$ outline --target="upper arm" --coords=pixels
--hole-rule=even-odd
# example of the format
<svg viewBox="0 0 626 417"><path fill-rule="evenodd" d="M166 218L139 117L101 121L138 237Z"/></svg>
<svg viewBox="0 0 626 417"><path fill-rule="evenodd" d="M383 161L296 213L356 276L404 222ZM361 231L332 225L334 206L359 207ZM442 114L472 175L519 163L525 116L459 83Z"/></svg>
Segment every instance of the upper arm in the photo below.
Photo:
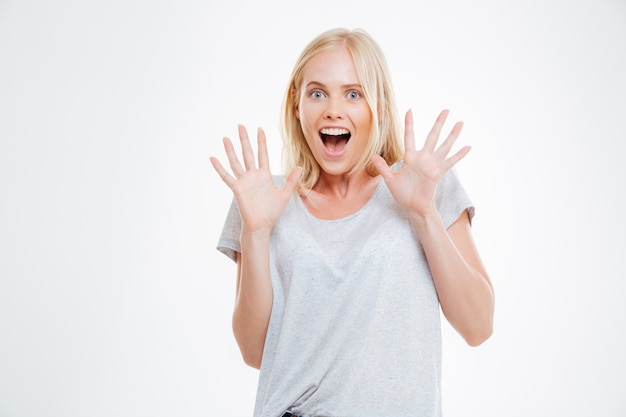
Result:
<svg viewBox="0 0 626 417"><path fill-rule="evenodd" d="M236 297L238 296L240 287L241 277L241 254L240 252L236 252L236 261L237 265L236 280L236 291L235 293Z"/></svg>
<svg viewBox="0 0 626 417"><path fill-rule="evenodd" d="M466 208L456 221L451 224L447 229L447 233L459 252L468 264L472 267L484 277L491 288L492 286L488 274L480 256L478 249L473 238L469 213Z"/></svg>

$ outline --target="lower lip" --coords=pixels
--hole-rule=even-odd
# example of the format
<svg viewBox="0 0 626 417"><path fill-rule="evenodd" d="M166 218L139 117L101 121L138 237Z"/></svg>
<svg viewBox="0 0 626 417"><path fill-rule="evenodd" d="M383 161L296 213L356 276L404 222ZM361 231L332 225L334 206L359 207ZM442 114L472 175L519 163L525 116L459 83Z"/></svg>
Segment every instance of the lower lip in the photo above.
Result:
<svg viewBox="0 0 626 417"><path fill-rule="evenodd" d="M324 156L329 159L337 159L342 157L346 152L348 144L346 144L342 150L338 152L334 152L330 150L324 146L323 147Z"/></svg>

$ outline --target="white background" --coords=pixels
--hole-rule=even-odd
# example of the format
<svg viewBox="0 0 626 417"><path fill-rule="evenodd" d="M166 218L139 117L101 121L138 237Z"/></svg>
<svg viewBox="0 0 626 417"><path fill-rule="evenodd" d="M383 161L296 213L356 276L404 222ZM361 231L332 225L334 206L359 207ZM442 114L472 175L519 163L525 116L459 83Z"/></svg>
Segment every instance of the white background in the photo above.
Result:
<svg viewBox="0 0 626 417"><path fill-rule="evenodd" d="M624 1L405 1L321 0L300 5L289 1L72 1L0 0L0 417L251 416L258 373L242 364L230 328L236 267L214 248L232 195L208 164L210 154L223 159L222 136L235 137L237 123L264 127L269 137L273 172L280 172L279 112L286 82L299 51L319 32L337 26L366 28L386 51L402 112L413 107L418 131L425 135L441 108L451 108L451 118L466 121L460 141L474 148L457 169L478 210L473 231L497 291L495 335L481 347L471 349L446 325L444 329L444 412L448 417L617 416L626 415L626 340L624 156L626 9Z"/></svg>

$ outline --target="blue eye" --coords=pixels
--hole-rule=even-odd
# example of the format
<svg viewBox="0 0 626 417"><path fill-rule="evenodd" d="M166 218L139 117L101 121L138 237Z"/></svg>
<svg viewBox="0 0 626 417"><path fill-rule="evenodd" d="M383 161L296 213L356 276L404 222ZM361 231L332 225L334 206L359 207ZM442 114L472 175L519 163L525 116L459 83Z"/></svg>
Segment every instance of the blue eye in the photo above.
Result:
<svg viewBox="0 0 626 417"><path fill-rule="evenodd" d="M348 93L348 97L353 100L356 100L360 98L361 96L361 94L357 91L353 90L349 92Z"/></svg>
<svg viewBox="0 0 626 417"><path fill-rule="evenodd" d="M319 90L313 90L310 94L311 97L317 99L322 98L325 96L323 92Z"/></svg>

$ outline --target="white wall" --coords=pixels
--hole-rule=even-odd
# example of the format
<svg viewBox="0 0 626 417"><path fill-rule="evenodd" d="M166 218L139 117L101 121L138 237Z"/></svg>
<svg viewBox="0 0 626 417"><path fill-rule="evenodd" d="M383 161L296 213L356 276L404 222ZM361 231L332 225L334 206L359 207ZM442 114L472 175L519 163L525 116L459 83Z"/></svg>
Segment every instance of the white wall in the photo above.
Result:
<svg viewBox="0 0 626 417"><path fill-rule="evenodd" d="M402 111L413 107L418 131L425 135L440 109L451 107L451 117L466 121L461 141L474 147L458 169L478 209L473 230L497 291L496 331L491 340L479 348L468 348L448 327L444 328L444 405L446 416L623 416L626 411L624 267L624 150L626 7L622 1L416 2L393 0L378 2L321 0L302 6L286 1L259 2L149 1L0 1L0 417L169 416L250 416L257 374L242 364L230 330L235 266L214 249L231 196L207 162L210 155L222 156L221 137L236 135L236 125L263 126L268 134L274 171L280 171L279 111L285 84L298 53L313 36L333 26L361 27L373 34L387 52Z"/></svg>

